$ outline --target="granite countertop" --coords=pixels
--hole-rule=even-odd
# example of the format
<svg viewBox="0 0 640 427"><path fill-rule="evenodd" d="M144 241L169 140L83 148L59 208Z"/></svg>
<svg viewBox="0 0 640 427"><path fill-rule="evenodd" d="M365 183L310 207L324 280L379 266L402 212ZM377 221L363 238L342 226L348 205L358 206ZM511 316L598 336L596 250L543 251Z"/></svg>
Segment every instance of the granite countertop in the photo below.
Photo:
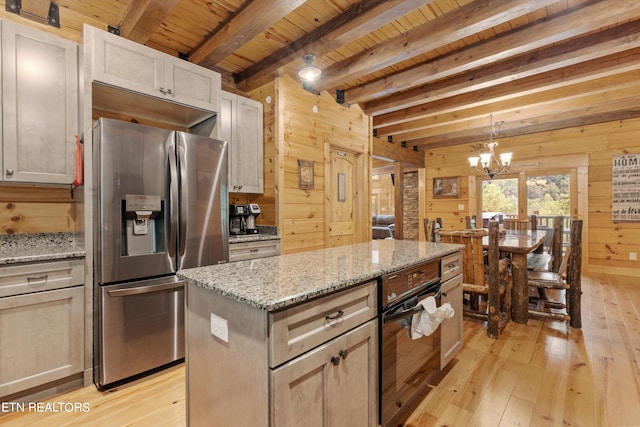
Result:
<svg viewBox="0 0 640 427"><path fill-rule="evenodd" d="M77 247L74 233L38 233L34 234L24 234L0 235L0 265L24 263L75 258L83 258L87 255L85 250Z"/></svg>
<svg viewBox="0 0 640 427"><path fill-rule="evenodd" d="M275 311L333 291L349 287L410 266L444 256L460 250L464 246L453 244L396 240L376 240L371 242L237 262L182 270L178 271L178 276L196 285L266 311Z"/></svg>

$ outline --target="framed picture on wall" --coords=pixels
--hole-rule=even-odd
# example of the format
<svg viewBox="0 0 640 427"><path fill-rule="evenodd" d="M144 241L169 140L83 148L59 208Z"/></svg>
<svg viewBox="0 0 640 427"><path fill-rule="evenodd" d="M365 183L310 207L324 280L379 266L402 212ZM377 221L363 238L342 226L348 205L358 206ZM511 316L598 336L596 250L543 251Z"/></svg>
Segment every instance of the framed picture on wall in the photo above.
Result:
<svg viewBox="0 0 640 427"><path fill-rule="evenodd" d="M440 177L438 178L433 178L433 198L455 198L459 197L459 177Z"/></svg>

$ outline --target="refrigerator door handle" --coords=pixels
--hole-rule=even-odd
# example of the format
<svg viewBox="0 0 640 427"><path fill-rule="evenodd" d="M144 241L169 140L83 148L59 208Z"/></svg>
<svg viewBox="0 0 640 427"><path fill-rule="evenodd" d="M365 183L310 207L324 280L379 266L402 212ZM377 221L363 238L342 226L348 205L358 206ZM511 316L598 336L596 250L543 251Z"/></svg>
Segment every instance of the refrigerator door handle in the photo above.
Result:
<svg viewBox="0 0 640 427"><path fill-rule="evenodd" d="M164 284L149 286L142 286L124 289L108 290L108 295L112 297L121 297L151 293L164 291L177 290L183 289L185 285L185 281L179 281L181 282Z"/></svg>
<svg viewBox="0 0 640 427"><path fill-rule="evenodd" d="M178 173L175 155L176 155L175 146L174 142L167 142L167 151L169 170L169 183L170 187L169 191L170 203L170 222L169 243L168 252L171 257L175 257L175 251L176 247L178 226L177 222L178 214L178 199L179 195L178 182Z"/></svg>
<svg viewBox="0 0 640 427"><path fill-rule="evenodd" d="M179 165L178 163L181 187L180 196L180 211L179 220L180 224L179 233L179 245L178 250L179 256L183 256L186 249L186 237L187 217L186 212L188 199L187 194L190 189L185 185L187 183L186 168L186 147L182 140L179 140L177 146L178 159Z"/></svg>

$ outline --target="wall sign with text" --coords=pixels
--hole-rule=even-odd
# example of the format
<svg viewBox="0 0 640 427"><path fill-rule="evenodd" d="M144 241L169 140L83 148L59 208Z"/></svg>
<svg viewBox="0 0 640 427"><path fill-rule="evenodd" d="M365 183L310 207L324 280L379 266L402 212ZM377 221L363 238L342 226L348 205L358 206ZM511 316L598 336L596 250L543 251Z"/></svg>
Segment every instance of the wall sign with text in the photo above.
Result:
<svg viewBox="0 0 640 427"><path fill-rule="evenodd" d="M614 222L625 221L640 221L640 154L613 155L612 174L612 218Z"/></svg>

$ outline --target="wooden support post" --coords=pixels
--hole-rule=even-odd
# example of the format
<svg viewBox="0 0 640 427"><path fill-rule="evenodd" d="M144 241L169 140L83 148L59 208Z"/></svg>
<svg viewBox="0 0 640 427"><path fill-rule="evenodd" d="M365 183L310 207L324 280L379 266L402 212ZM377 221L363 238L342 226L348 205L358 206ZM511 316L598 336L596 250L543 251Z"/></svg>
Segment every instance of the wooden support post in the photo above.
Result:
<svg viewBox="0 0 640 427"><path fill-rule="evenodd" d="M498 241L499 237L499 224L495 221L489 221L489 237L488 260L489 267L488 278L489 287L488 302L487 334L490 338L497 339L499 334L500 324L500 298L499 255Z"/></svg>
<svg viewBox="0 0 640 427"><path fill-rule="evenodd" d="M574 328L581 328L581 297L582 293L581 286L582 233L582 220L576 219L572 219L570 238L571 253L569 257L567 269L567 282L569 286L567 298L567 311L570 317L570 326Z"/></svg>

